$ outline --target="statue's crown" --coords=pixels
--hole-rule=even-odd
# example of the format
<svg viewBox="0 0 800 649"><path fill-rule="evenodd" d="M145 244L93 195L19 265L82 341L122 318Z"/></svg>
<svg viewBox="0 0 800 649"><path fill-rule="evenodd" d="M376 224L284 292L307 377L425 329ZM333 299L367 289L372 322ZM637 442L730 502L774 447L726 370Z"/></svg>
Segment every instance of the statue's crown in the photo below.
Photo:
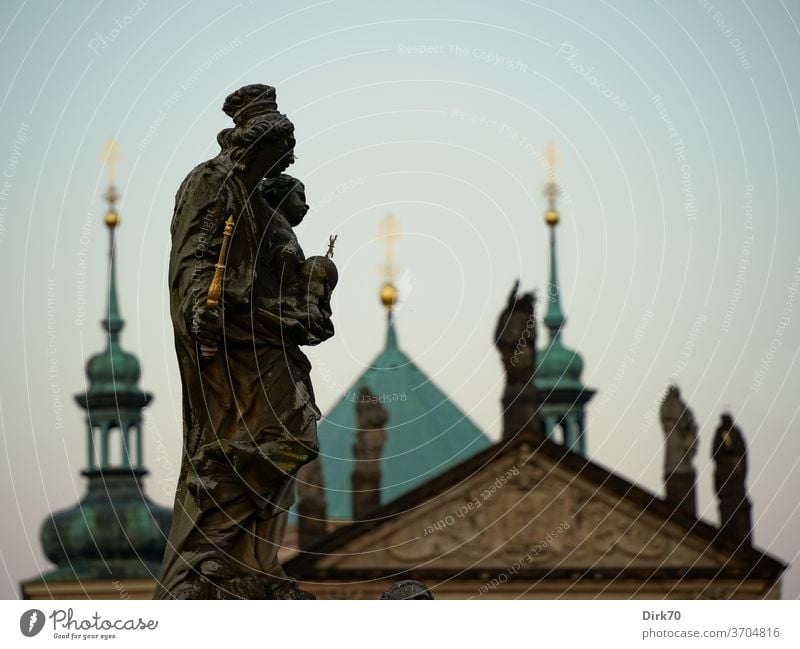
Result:
<svg viewBox="0 0 800 649"><path fill-rule="evenodd" d="M253 118L272 112L277 112L276 92L274 87L261 84L251 84L238 89L226 97L222 110L232 118L236 126L244 124Z"/></svg>

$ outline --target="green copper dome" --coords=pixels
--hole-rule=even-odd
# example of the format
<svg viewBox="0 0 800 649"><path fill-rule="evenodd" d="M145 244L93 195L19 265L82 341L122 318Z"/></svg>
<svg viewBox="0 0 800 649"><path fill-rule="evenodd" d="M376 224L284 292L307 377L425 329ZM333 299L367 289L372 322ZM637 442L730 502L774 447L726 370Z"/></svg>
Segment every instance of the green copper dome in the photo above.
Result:
<svg viewBox="0 0 800 649"><path fill-rule="evenodd" d="M108 579L110 571L115 578L152 578L157 576L171 522L171 511L152 503L143 493L140 477L147 472L120 469L94 472L89 478L89 492L77 506L56 513L46 519L42 527L41 540L45 554L58 568L44 576L46 581L85 579Z"/></svg>
<svg viewBox="0 0 800 649"><path fill-rule="evenodd" d="M141 372L140 364L136 356L121 349L118 344L112 344L104 351L91 357L87 364L87 375L89 379L89 386L88 395L114 393L124 391L138 391L138 383Z"/></svg>
<svg viewBox="0 0 800 649"><path fill-rule="evenodd" d="M88 388L74 398L86 412L86 431L87 469L82 473L88 480L88 492L78 504L48 516L42 525L41 540L45 554L57 567L39 578L45 582L119 579L128 578L152 579L158 576L172 519L172 510L154 504L144 494L142 481L147 472L144 465L141 410L150 403L153 396L139 387L141 368L137 356L122 349L119 338L124 324L118 308L114 252L114 231L119 222L116 212L110 209L105 220L109 230L109 276L106 313L102 323L107 335L105 349L91 357L87 364ZM106 196L115 200L118 196L112 186Z"/></svg>
<svg viewBox="0 0 800 649"><path fill-rule="evenodd" d="M352 497L351 476L354 468L353 447L357 427L356 405L361 387L366 386L387 411L386 438L381 465L381 504L387 503L439 474L450 467L487 448L491 443L483 433L399 348L392 315L390 311L385 347L319 425L320 455L328 519L352 519Z"/></svg>
<svg viewBox="0 0 800 649"><path fill-rule="evenodd" d="M548 392L559 389L578 390L584 389L581 379L584 363L579 353L566 348L559 339L556 339L541 352L540 352L535 373L535 384L539 390Z"/></svg>

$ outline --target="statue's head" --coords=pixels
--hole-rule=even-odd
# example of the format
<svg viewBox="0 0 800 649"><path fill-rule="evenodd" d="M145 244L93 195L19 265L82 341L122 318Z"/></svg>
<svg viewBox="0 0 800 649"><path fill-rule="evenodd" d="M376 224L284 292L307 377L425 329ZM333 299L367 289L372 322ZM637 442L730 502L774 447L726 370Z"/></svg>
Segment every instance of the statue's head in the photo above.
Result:
<svg viewBox="0 0 800 649"><path fill-rule="evenodd" d="M286 116L278 112L274 87L259 84L255 84L242 87L229 95L223 105L223 111L233 119L234 127L225 129L219 133L217 139L223 152L234 162L238 171L251 173L259 177L271 177L278 176L294 162L294 126Z"/></svg>
<svg viewBox="0 0 800 649"><path fill-rule="evenodd" d="M661 403L660 414L662 425L665 435L669 435L677 426L678 422L686 409L686 405L682 402L679 389L676 385L670 385Z"/></svg>
<svg viewBox="0 0 800 649"><path fill-rule="evenodd" d="M746 452L746 443L743 435L736 425L732 416L728 413L722 414L720 423L715 433L714 439L712 443L712 457L718 457L727 455L732 456L743 456Z"/></svg>
<svg viewBox="0 0 800 649"><path fill-rule="evenodd" d="M299 180L287 174L282 174L273 178L265 178L260 185L261 194L272 209L280 211L292 227L299 225L309 210L306 200L304 184Z"/></svg>
<svg viewBox="0 0 800 649"><path fill-rule="evenodd" d="M508 303L498 320L495 332L495 344L501 353L506 370L510 377L516 380L527 380L536 363L536 353L535 296L532 292L519 295L519 280L514 285L509 297Z"/></svg>

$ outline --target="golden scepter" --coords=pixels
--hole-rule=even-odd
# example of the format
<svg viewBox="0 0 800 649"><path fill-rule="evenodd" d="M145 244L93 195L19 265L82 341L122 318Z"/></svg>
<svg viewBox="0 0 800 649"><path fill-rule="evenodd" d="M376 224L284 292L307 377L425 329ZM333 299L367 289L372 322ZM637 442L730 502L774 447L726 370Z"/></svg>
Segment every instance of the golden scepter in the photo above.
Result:
<svg viewBox="0 0 800 649"><path fill-rule="evenodd" d="M223 275L226 265L226 260L229 242L234 226L234 221L232 215L229 216L225 223L219 257L215 267L214 275L209 287L206 302L207 307L216 309L219 305L222 291L222 283ZM214 356L218 349L216 345L207 345L201 344L201 353L204 358L210 358Z"/></svg>

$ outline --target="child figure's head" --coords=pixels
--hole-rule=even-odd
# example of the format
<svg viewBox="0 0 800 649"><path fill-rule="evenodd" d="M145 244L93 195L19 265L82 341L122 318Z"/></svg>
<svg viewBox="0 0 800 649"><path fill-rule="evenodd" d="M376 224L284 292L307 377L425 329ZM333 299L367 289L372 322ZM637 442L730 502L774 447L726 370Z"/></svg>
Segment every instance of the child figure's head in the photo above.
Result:
<svg viewBox="0 0 800 649"><path fill-rule="evenodd" d="M292 227L299 226L309 209L306 200L304 183L286 173L274 178L265 178L260 185L262 195L271 208L281 213L287 220Z"/></svg>

